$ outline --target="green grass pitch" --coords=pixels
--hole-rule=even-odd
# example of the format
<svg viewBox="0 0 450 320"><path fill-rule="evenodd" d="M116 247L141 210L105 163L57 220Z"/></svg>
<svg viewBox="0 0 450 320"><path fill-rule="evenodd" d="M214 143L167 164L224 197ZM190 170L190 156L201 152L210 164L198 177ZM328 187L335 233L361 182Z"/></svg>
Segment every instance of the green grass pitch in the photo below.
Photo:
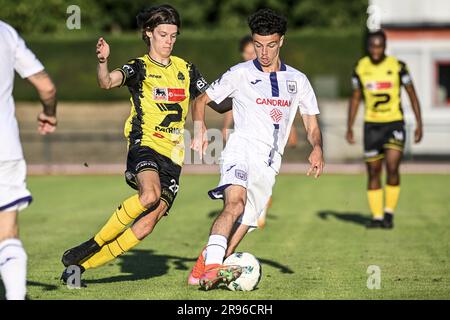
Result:
<svg viewBox="0 0 450 320"><path fill-rule="evenodd" d="M32 205L20 215L20 233L29 257L28 268L28 295L30 299L419 299L450 299L450 196L448 175L403 175L402 190L393 230L365 230L364 225L369 216L366 199L364 175L326 175L317 180L301 175L280 175L274 189L273 205L269 212L266 228L250 233L244 240L238 250L253 253L262 262L263 276L257 290L250 292L235 292L219 289L206 292L186 285L186 278L200 250L207 240L209 230L214 217L221 208L221 202L208 200L206 192L218 182L218 176L185 176L181 178L180 192L169 216L163 219L152 234L134 249L101 268L87 271L84 275L88 288L70 289L58 282L63 267L60 260L63 251L93 236L121 201L133 193L120 176L70 176L30 177L27 182L35 200ZM367 285L367 269L371 264L381 268L381 290L368 290ZM4 297L4 290L0 284L0 295Z"/></svg>

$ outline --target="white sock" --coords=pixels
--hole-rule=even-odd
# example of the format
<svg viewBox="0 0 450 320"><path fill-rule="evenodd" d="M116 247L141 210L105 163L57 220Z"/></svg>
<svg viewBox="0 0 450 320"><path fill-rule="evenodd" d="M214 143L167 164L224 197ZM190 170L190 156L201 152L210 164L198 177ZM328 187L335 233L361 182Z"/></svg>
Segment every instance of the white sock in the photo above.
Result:
<svg viewBox="0 0 450 320"><path fill-rule="evenodd" d="M6 300L24 300L26 293L26 278L27 256L20 240L18 239L7 239L0 243L0 274L2 278L6 292Z"/></svg>
<svg viewBox="0 0 450 320"><path fill-rule="evenodd" d="M227 247L227 239L225 236L219 235L210 235L206 250L205 265L216 264L222 264L225 254Z"/></svg>

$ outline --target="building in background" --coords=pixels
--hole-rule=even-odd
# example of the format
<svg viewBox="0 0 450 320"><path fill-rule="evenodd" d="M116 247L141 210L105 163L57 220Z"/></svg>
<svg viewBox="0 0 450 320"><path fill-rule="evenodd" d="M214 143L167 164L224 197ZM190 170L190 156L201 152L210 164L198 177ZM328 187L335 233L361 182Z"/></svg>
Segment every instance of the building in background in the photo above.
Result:
<svg viewBox="0 0 450 320"><path fill-rule="evenodd" d="M407 63L409 67L420 100L424 125L424 140L419 144L413 144L412 137L414 117L405 91L402 95L402 102L409 131L408 152L415 156L426 155L434 156L441 155L450 155L450 94L450 0L399 0L395 1L385 0L370 0L369 4L378 8L381 26L385 31L387 36L387 53L395 56Z"/></svg>

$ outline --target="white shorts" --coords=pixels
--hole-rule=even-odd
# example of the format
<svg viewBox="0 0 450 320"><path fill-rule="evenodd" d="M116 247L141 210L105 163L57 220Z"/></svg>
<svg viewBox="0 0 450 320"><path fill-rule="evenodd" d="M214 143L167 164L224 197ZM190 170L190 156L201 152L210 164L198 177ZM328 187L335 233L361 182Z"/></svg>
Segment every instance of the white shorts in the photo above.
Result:
<svg viewBox="0 0 450 320"><path fill-rule="evenodd" d="M20 160L4 161L0 161L0 212L5 211L20 211L27 207L32 200L31 194L26 185L26 165L25 160L21 159Z"/></svg>
<svg viewBox="0 0 450 320"><path fill-rule="evenodd" d="M229 148L228 141L227 147L222 154L220 170L221 170L221 177L218 187L208 192L209 196L213 199L223 199L224 191L229 185L240 185L247 189L247 200L244 213L239 219L238 222L245 225L256 228L258 218L261 214L266 206L272 194L272 189L274 185L277 172L275 169L268 165L266 161L267 154L246 148L245 143L239 142L239 148Z"/></svg>

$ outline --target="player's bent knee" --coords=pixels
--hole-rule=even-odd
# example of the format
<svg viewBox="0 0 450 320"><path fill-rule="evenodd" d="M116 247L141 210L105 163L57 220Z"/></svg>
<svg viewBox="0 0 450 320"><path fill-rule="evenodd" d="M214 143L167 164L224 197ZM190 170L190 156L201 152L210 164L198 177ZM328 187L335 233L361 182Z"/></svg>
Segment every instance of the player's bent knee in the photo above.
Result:
<svg viewBox="0 0 450 320"><path fill-rule="evenodd" d="M224 212L225 211L233 215L234 216L238 217L243 213L245 208L245 204L244 201L234 201L226 203Z"/></svg>
<svg viewBox="0 0 450 320"><path fill-rule="evenodd" d="M146 208L152 208L155 204L159 202L160 197L160 193L159 193L155 191L144 191L139 197L139 199L142 205Z"/></svg>

